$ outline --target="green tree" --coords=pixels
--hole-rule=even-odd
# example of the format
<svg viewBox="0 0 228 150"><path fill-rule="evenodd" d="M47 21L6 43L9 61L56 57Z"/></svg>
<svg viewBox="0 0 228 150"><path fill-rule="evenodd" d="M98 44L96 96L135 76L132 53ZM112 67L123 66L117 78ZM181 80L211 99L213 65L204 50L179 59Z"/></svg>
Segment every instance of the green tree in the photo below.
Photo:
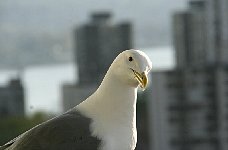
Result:
<svg viewBox="0 0 228 150"><path fill-rule="evenodd" d="M9 117L0 118L0 145L2 145L16 137L29 129L42 122L48 119L48 115L45 114L41 112L37 112L39 113L34 114L31 118L19 116Z"/></svg>

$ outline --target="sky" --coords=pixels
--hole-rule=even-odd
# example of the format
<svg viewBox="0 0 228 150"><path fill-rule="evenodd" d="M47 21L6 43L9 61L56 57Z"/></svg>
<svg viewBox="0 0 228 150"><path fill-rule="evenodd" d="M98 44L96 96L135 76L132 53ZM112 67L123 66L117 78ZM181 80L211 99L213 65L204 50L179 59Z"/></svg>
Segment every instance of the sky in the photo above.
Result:
<svg viewBox="0 0 228 150"><path fill-rule="evenodd" d="M138 1L134 0L60 0L56 1L52 0L0 0L0 68L22 69L25 67L39 64L68 63L73 61L73 52L75 49L75 29L85 23L89 22L91 13L98 11L110 11L112 14L112 23L115 24L125 21L130 21L133 25L133 48L168 46L172 45L172 15L175 11L179 11L185 9L187 0L142 0Z"/></svg>
<svg viewBox="0 0 228 150"><path fill-rule="evenodd" d="M89 15L95 11L109 11L113 12L113 17L114 21L130 20L134 25L134 31L136 46L141 47L150 46L169 45L171 42L171 17L173 12L185 8L187 0L139 0L141 1L133 0L59 0L58 1L52 0L5 0L0 1L0 32L5 38L9 38L13 35L17 37L28 34L35 36L46 33L57 35L66 34L71 34L75 27L89 20ZM4 37L0 36L0 40Z"/></svg>

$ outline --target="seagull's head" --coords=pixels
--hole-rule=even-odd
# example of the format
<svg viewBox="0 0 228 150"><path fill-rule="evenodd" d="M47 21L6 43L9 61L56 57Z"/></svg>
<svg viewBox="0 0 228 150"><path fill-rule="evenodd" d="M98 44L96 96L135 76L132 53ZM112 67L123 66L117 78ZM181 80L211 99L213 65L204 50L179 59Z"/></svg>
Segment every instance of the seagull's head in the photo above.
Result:
<svg viewBox="0 0 228 150"><path fill-rule="evenodd" d="M152 67L152 63L147 55L143 52L139 50L125 50L117 56L117 57L114 61L111 68L114 75L122 82L132 87L136 87L140 86L143 89L145 89L148 83L148 74L150 71Z"/></svg>

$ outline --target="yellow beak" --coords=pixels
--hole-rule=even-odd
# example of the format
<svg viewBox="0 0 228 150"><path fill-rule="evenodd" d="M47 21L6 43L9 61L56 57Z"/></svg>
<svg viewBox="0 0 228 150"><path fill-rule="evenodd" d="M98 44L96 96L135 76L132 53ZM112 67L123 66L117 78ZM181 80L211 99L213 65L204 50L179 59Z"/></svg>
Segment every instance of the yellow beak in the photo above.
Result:
<svg viewBox="0 0 228 150"><path fill-rule="evenodd" d="M135 77L139 83L141 88L144 90L146 87L148 83L148 77L147 76L144 72L141 74L134 70L133 70Z"/></svg>

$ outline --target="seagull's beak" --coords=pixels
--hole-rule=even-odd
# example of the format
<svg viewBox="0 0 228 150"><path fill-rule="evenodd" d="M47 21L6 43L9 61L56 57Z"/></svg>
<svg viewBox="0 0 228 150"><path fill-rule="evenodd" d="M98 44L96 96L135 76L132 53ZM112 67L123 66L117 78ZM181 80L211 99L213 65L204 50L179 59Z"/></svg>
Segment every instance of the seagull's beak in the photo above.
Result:
<svg viewBox="0 0 228 150"><path fill-rule="evenodd" d="M141 73L141 74L136 71L132 69L134 73L135 77L139 83L140 87L144 90L146 87L148 83L148 78L146 74L144 73L146 72Z"/></svg>

